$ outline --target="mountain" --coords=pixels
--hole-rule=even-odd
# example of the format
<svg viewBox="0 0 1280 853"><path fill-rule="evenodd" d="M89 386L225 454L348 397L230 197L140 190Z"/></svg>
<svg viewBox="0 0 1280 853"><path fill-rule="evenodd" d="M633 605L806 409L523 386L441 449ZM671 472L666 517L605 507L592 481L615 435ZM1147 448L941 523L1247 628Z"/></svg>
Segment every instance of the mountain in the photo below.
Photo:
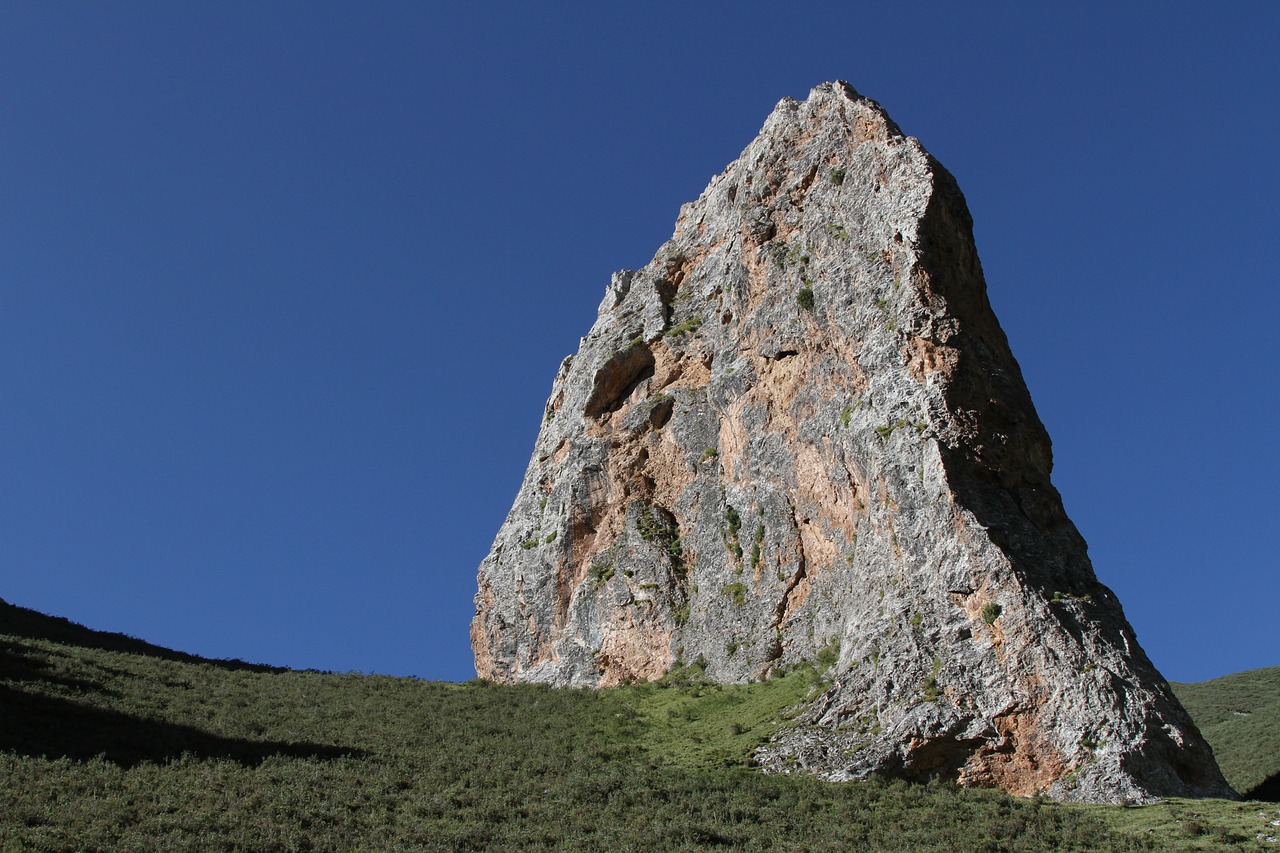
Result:
<svg viewBox="0 0 1280 853"><path fill-rule="evenodd" d="M1138 644L1114 594L1101 584L1050 480L1051 445L988 300L967 206L954 178L876 104L842 82L779 103L752 144L680 213L673 236L643 269L614 275L590 332L559 368L524 482L479 572L472 638L478 675L494 681L600 687L655 679L694 660L718 683L763 679L827 652L834 660L832 685L755 757L766 770L845 780L883 773L1087 802L1146 801L1159 796L1233 796L1201 735Z"/></svg>

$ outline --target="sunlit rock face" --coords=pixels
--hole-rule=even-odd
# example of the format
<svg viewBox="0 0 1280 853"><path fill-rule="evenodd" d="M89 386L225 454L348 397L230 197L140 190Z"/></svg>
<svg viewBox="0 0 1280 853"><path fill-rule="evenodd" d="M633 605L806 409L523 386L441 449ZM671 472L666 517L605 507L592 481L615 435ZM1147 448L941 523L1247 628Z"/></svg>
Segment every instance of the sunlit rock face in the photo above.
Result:
<svg viewBox="0 0 1280 853"><path fill-rule="evenodd" d="M1137 643L1115 596L1096 579L1080 537L1050 481L1051 445L988 300L965 201L949 173L872 102L842 82L778 104L755 141L680 214L674 235L643 269L615 274L591 330L557 372L531 462L513 506L480 570L472 637L478 674L485 679L603 687L660 677L678 660L704 660L708 677L728 683L758 679L838 644L839 660L828 688L756 756L763 769L851 779L878 772L1090 801L1231 794L1201 736Z"/></svg>

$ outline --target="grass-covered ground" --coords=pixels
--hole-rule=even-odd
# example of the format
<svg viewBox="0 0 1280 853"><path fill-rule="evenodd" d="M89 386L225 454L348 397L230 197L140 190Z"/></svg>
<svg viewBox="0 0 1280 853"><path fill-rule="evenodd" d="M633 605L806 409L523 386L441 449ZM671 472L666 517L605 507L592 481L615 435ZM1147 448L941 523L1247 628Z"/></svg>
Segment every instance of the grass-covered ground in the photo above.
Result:
<svg viewBox="0 0 1280 853"><path fill-rule="evenodd" d="M1280 799L1280 666L1234 674L1200 683L1176 683L1172 685L1178 698L1192 715L1213 749L1226 778L1237 790L1246 795L1271 800Z"/></svg>
<svg viewBox="0 0 1280 853"><path fill-rule="evenodd" d="M805 778L766 777L745 767L752 748L769 735L817 678L813 670L798 670L764 684L735 687L701 684L695 667L675 672L666 683L595 692L288 671L193 658L115 635L101 634L0 603L0 850L668 850L722 848L753 850L1277 850L1257 837L1280 807L1223 802L1177 802L1139 809L1079 807L1012 798L996 792L878 781L836 785Z"/></svg>

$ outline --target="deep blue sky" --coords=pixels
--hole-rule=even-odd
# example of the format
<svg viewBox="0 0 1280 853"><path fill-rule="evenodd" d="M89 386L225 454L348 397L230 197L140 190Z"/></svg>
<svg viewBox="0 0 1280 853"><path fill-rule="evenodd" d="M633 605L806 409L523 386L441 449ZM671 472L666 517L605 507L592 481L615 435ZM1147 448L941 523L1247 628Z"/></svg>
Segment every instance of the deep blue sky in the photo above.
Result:
<svg viewBox="0 0 1280 853"><path fill-rule="evenodd" d="M1149 655L1171 680L1196 680L1280 662L1278 559L1277 200L1280 196L1280 6L1274 3L1065 4L1054 14L1020 3L644 3L620 12L613 4L36 2L0 8L0 598L205 656L456 680L473 677L467 634L476 571L519 486L557 365L589 327L612 270L642 266L671 232L677 212L752 139L776 101L840 77L877 100L956 175L970 203L991 297L1056 447L1055 478L1103 581L1117 591Z"/></svg>

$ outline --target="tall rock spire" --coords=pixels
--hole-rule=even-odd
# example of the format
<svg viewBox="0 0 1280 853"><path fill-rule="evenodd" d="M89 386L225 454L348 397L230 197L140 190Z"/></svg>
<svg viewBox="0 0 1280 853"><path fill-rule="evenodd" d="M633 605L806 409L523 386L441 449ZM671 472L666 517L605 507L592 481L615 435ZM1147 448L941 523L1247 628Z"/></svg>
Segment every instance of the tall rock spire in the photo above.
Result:
<svg viewBox="0 0 1280 853"><path fill-rule="evenodd" d="M763 768L850 779L878 771L1099 802L1167 795L1231 796L1205 742L1139 646L1115 596L1094 575L1082 540L1050 481L1051 445L988 300L965 200L948 172L871 101L843 82L818 86L805 101L782 100L744 153L681 211L674 235L643 269L615 274L591 330L557 372L534 453L513 507L481 567L472 636L478 674L485 679L602 687L659 677L678 660L704 660L708 677L729 683L755 679L839 644L831 687L756 756Z"/></svg>

